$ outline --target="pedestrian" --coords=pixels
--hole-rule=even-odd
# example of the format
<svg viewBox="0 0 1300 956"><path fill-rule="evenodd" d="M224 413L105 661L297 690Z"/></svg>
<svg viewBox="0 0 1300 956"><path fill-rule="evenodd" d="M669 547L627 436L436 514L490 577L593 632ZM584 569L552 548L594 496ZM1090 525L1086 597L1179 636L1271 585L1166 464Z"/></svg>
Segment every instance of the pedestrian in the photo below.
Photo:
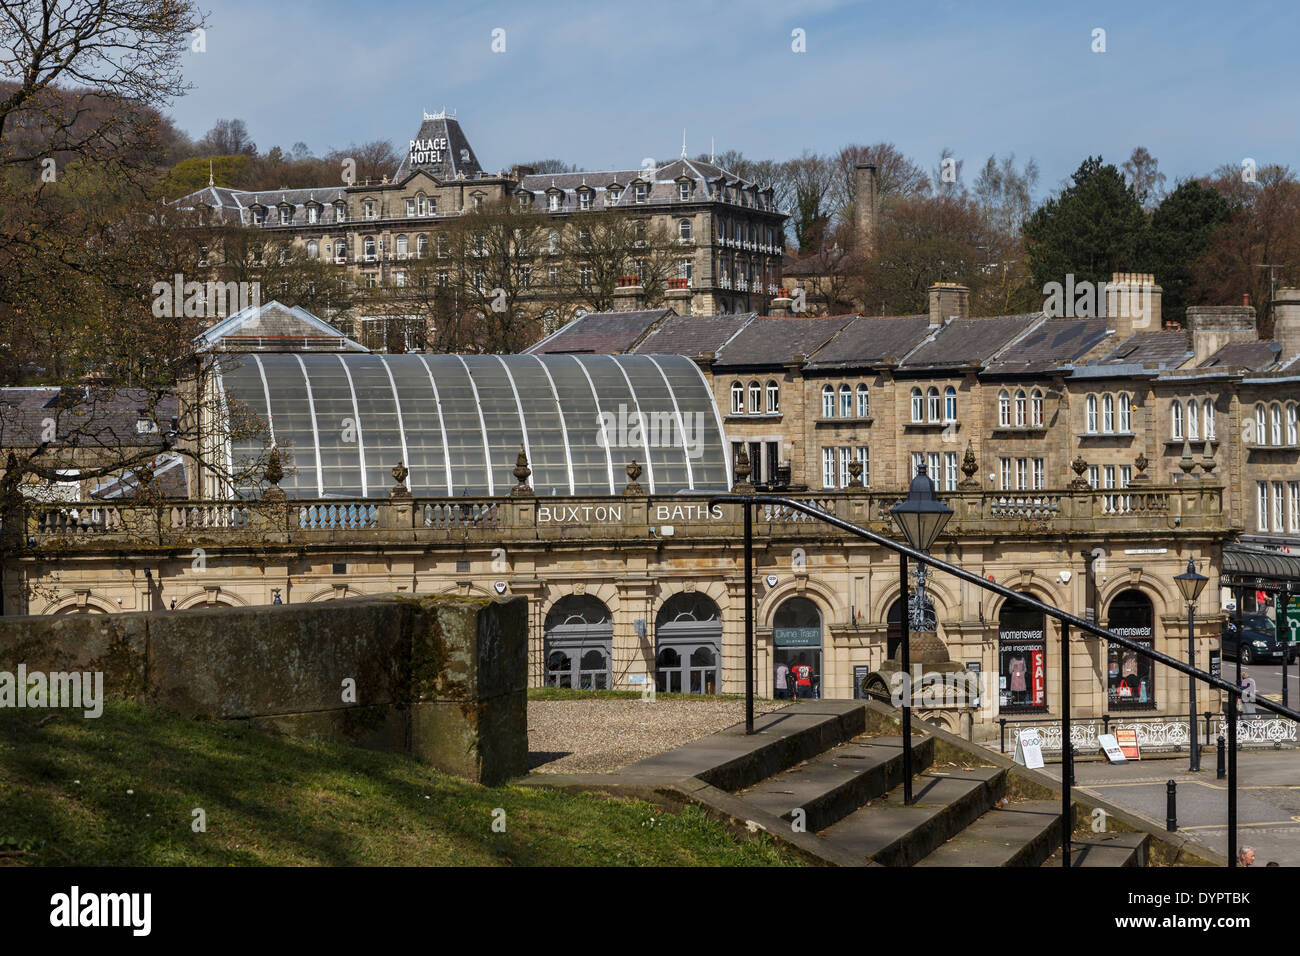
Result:
<svg viewBox="0 0 1300 956"><path fill-rule="evenodd" d="M1257 690L1256 682L1249 672L1243 671L1242 684L1242 712L1244 716L1252 717L1256 716L1256 707L1255 702Z"/></svg>
<svg viewBox="0 0 1300 956"><path fill-rule="evenodd" d="M793 669L793 673L795 677L795 697L801 699L809 699L813 697L813 668L809 665L805 654L800 654L798 661Z"/></svg>
<svg viewBox="0 0 1300 956"><path fill-rule="evenodd" d="M775 695L776 699L788 699L789 695L788 681L787 680L790 670L786 663L783 661L777 664L775 674Z"/></svg>
<svg viewBox="0 0 1300 956"><path fill-rule="evenodd" d="M1244 844L1239 851L1238 866L1250 867L1254 865L1255 857L1255 847Z"/></svg>

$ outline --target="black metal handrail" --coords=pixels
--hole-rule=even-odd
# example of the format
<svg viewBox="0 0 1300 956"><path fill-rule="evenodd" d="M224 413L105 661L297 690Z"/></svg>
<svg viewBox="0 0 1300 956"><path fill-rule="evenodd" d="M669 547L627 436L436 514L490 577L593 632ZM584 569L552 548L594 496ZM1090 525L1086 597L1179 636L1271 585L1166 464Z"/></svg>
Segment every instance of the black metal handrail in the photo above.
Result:
<svg viewBox="0 0 1300 956"><path fill-rule="evenodd" d="M1228 769L1228 867L1237 866L1237 760L1236 756L1238 704L1244 688L1084 619L902 543L797 500L781 496L733 493L710 497L710 504L743 504L745 521L746 667L746 731L753 733L753 642L752 505L783 505L899 554L901 580L904 596L907 590L906 563L908 559L948 573L978 587L1025 605L1057 620L1061 626L1062 660L1062 740L1071 740L1069 704L1070 675L1069 634L1071 627L1114 643L1227 693ZM1062 865L1069 868L1071 835L1073 827L1071 790L1073 774L1070 746L1062 749ZM1254 704L1282 716L1300 722L1300 712L1257 696ZM904 705L904 758L910 756L910 706ZM910 767L905 765L905 802L910 788ZM904 625L904 653L908 642Z"/></svg>

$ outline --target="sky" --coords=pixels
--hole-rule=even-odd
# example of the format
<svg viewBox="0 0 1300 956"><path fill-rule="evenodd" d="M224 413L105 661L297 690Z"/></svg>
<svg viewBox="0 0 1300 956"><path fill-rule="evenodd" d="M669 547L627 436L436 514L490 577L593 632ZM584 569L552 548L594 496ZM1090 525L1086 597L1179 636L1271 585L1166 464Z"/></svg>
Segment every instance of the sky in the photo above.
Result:
<svg viewBox="0 0 1300 956"><path fill-rule="evenodd" d="M1059 188L1088 154L1119 164L1140 144L1158 158L1167 186L1245 159L1300 167L1300 60L1293 49L1300 32L1300 4L1178 2L1006 3L826 0L736 3L702 0L435 3L410 0L273 0L209 0L204 51L185 54L190 93L171 104L174 122L197 139L219 118L243 118L260 149L303 142L315 153L377 139L391 139L404 153L426 110L454 109L483 167L492 171L539 158L558 158L586 169L628 168L679 156L684 129L688 154L735 149L752 158L781 160L856 143L890 142L932 170L946 146L962 161L967 185L990 154L1037 160L1040 196Z"/></svg>

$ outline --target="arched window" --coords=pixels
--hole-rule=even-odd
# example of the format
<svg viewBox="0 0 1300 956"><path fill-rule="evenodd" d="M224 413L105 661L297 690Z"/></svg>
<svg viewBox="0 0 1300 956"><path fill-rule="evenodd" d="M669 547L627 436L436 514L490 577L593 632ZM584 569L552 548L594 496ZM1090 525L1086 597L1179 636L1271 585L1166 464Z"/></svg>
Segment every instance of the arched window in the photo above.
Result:
<svg viewBox="0 0 1300 956"><path fill-rule="evenodd" d="M940 401L940 394L938 388L933 386L928 389L927 396L927 417L929 421L939 421L941 408Z"/></svg>
<svg viewBox="0 0 1300 956"><path fill-rule="evenodd" d="M307 243L307 254L308 258L315 259L319 257L319 246L317 240L312 240Z"/></svg>
<svg viewBox="0 0 1300 956"><path fill-rule="evenodd" d="M1298 445L1298 409L1296 403L1288 403L1286 411L1287 433L1286 444L1291 445Z"/></svg>
<svg viewBox="0 0 1300 956"><path fill-rule="evenodd" d="M558 600L547 614L544 625L544 649L546 660L546 685L551 686L596 690L609 688L613 630L610 613L604 604L590 595L568 595Z"/></svg>
<svg viewBox="0 0 1300 956"><path fill-rule="evenodd" d="M920 387L914 387L911 391L911 418L913 422L919 422L923 420L923 396Z"/></svg>
<svg viewBox="0 0 1300 956"><path fill-rule="evenodd" d="M805 597L790 597L778 607L773 619L773 666L776 685L786 684L786 692L783 696L817 698L822 697L822 659L823 639L822 616L816 604Z"/></svg>
<svg viewBox="0 0 1300 956"><path fill-rule="evenodd" d="M952 385L945 388L944 399L944 420L951 423L957 419L957 396L955 388Z"/></svg>
<svg viewBox="0 0 1300 956"><path fill-rule="evenodd" d="M758 381L752 381L749 385L749 412L756 414L762 412L762 389Z"/></svg>
<svg viewBox="0 0 1300 956"><path fill-rule="evenodd" d="M999 406L999 425L1007 428L1010 424L1010 396L1007 390L1004 389L999 392L998 400Z"/></svg>
<svg viewBox="0 0 1300 956"><path fill-rule="evenodd" d="M823 387L822 394L822 418L829 419L835 417L835 403L834 390L832 386L828 384Z"/></svg>
<svg viewBox="0 0 1300 956"><path fill-rule="evenodd" d="M1194 400L1187 402L1187 437L1194 441L1199 439L1199 422L1198 405Z"/></svg>
<svg viewBox="0 0 1300 956"><path fill-rule="evenodd" d="M1018 390L1015 394L1015 425L1022 427L1027 424L1027 398L1024 390Z"/></svg>
<svg viewBox="0 0 1300 956"><path fill-rule="evenodd" d="M683 240L690 240L692 237L692 222L688 219L681 219L678 224L679 232L679 238Z"/></svg>
<svg viewBox="0 0 1300 956"><path fill-rule="evenodd" d="M396 251L399 257L405 257L408 252L408 240L406 235L399 235L396 239Z"/></svg>
<svg viewBox="0 0 1300 956"><path fill-rule="evenodd" d="M674 594L664 603L655 618L656 672L656 690L662 692L686 692L698 694L713 694L719 691L722 630L720 610L714 601L700 592Z"/></svg>
<svg viewBox="0 0 1300 956"><path fill-rule="evenodd" d="M1113 433L1115 429L1114 408L1114 397L1109 394L1105 394L1102 400L1102 416L1101 431L1104 433Z"/></svg>
<svg viewBox="0 0 1300 956"><path fill-rule="evenodd" d="M779 413L779 387L777 381L771 380L766 384L766 411L769 413Z"/></svg>
<svg viewBox="0 0 1300 956"><path fill-rule="evenodd" d="M427 213L427 203L426 196L422 193L418 193L416 197L416 214L421 217L425 216Z"/></svg>
<svg viewBox="0 0 1300 956"><path fill-rule="evenodd" d="M417 257L422 258L427 254L428 236L424 234L422 234L417 237Z"/></svg>
<svg viewBox="0 0 1300 956"><path fill-rule="evenodd" d="M368 260L373 259L376 253L376 245L374 237L368 236L364 238L363 247L363 254Z"/></svg>
<svg viewBox="0 0 1300 956"><path fill-rule="evenodd" d="M1271 407L1271 440L1273 445L1279 445L1283 444L1282 416L1282 408L1280 404L1274 403Z"/></svg>
<svg viewBox="0 0 1300 956"><path fill-rule="evenodd" d="M1155 695L1154 666L1150 659L1136 652L1111 644L1108 653L1108 702L1110 709L1155 709ZM1148 648L1153 648L1153 608L1150 599L1140 591L1129 589L1118 593L1111 601L1108 612L1107 627Z"/></svg>
<svg viewBox="0 0 1300 956"><path fill-rule="evenodd" d="M1098 404L1096 396L1089 394L1086 400L1086 418L1085 429L1088 434L1095 434L1098 430Z"/></svg>
<svg viewBox="0 0 1300 956"><path fill-rule="evenodd" d="M866 384L859 384L856 391L857 397L857 415L860 419L869 417L870 408L869 405L869 391Z"/></svg>
<svg viewBox="0 0 1300 956"><path fill-rule="evenodd" d="M1043 408L1043 393L1035 388L1031 394L1031 424L1036 427L1042 426L1044 421Z"/></svg>
<svg viewBox="0 0 1300 956"><path fill-rule="evenodd" d="M1045 711L1048 705L1046 690L1047 652L1043 614L1012 598L1003 604L998 616L999 638L998 642L999 696L999 709L1002 713Z"/></svg>
<svg viewBox="0 0 1300 956"><path fill-rule="evenodd" d="M1171 437L1174 439L1183 439L1183 410L1182 405L1179 401L1175 400L1171 404Z"/></svg>
<svg viewBox="0 0 1300 956"><path fill-rule="evenodd" d="M1120 433L1131 433L1131 398L1129 394L1125 393L1120 393L1117 400L1119 416L1118 420Z"/></svg>
<svg viewBox="0 0 1300 956"><path fill-rule="evenodd" d="M1254 444L1259 445L1267 444L1267 412L1264 404L1260 403L1255 406L1255 426L1256 432Z"/></svg>
<svg viewBox="0 0 1300 956"><path fill-rule="evenodd" d="M1204 430L1206 439L1209 440L1215 439L1215 411L1214 404L1212 399L1206 398L1203 403L1204 421Z"/></svg>
<svg viewBox="0 0 1300 956"><path fill-rule="evenodd" d="M743 414L744 410L744 388L741 382L737 381L732 384L730 389L731 399L731 414Z"/></svg>

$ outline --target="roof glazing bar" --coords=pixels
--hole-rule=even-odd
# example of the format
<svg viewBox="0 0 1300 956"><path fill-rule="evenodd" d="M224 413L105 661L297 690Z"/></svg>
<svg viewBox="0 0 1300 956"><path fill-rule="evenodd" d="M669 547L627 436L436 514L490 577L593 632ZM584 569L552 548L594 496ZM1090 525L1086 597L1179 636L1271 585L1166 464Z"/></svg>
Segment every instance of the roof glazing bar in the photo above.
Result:
<svg viewBox="0 0 1300 956"><path fill-rule="evenodd" d="M320 444L313 393L310 378L305 364L299 353L293 353L301 369L306 386L306 391L312 424L313 437L315 444L315 458L318 489L318 497L325 497Z"/></svg>
<svg viewBox="0 0 1300 956"><path fill-rule="evenodd" d="M363 432L358 402L352 377L349 368L342 355L335 355L343 369L348 382L354 413L354 420L356 432L356 440L358 448L361 483L361 497L368 497L368 486Z"/></svg>
<svg viewBox="0 0 1300 956"><path fill-rule="evenodd" d="M576 490L572 460L567 427L555 384L548 368L537 354L530 356L537 360L548 380L555 400L556 411L559 418L564 446L565 455L570 495L576 494Z"/></svg>
<svg viewBox="0 0 1300 956"><path fill-rule="evenodd" d="M490 448L480 399L472 373L468 365L460 355L455 355L465 369L474 397L474 402L479 418L485 458L485 467L489 496L495 496L493 473Z"/></svg>

